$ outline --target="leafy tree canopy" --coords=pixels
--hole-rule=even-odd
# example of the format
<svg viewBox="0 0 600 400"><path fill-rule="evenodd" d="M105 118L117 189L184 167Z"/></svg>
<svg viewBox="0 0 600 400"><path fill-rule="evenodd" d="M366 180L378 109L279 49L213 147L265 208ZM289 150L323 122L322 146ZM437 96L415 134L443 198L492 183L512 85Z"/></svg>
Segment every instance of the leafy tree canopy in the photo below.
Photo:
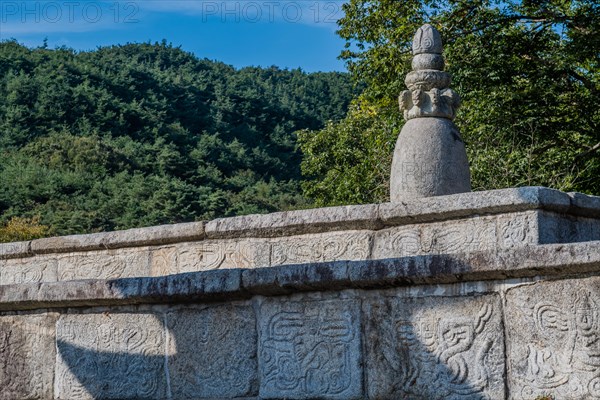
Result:
<svg viewBox="0 0 600 400"><path fill-rule="evenodd" d="M410 46L415 30L427 21L439 29L445 42L446 69L453 75L452 88L461 94L463 101L456 120L467 146L474 191L525 185L542 185L564 190L600 194L600 4L595 0L532 0L510 1L466 0L350 0L344 5L345 17L340 20L339 35L348 42L342 55L355 79L366 83L367 88L353 104L345 119L317 131L302 131L299 142L305 155L302 167L309 180L303 183L304 191L321 205L386 201L391 158L396 139L403 122L395 99L404 88L404 77L410 70Z"/></svg>
<svg viewBox="0 0 600 400"><path fill-rule="evenodd" d="M300 190L300 157L294 132L301 129L320 129L329 120L342 119L356 90L345 73L305 73L300 70L282 70L276 67L235 69L222 63L202 59L166 44L134 44L102 48L88 52L76 52L70 49L27 48L13 41L0 42L0 227L17 216L44 227L43 234L67 234L119 229L251 213L259 213L308 206Z"/></svg>

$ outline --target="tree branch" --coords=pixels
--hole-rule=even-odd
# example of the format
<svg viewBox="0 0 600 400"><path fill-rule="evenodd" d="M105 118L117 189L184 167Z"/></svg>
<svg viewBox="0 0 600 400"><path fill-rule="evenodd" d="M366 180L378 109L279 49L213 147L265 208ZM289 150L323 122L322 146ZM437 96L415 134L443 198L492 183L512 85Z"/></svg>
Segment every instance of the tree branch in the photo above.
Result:
<svg viewBox="0 0 600 400"><path fill-rule="evenodd" d="M580 160L588 157L599 150L600 150L600 142L599 142L587 150L575 156L573 163L574 166L579 160Z"/></svg>

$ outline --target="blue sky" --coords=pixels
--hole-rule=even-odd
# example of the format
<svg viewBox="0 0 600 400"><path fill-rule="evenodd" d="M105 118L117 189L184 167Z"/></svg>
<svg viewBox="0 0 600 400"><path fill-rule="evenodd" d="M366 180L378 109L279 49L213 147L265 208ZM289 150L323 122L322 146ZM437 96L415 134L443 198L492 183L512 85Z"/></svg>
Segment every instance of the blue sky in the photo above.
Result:
<svg viewBox="0 0 600 400"><path fill-rule="evenodd" d="M267 66L276 65L283 68L301 68L306 71L345 71L343 62L336 59L345 44L335 33L337 26L335 21L343 16L341 0L0 0L0 40L13 38L28 46L41 46L46 37L49 47L65 46L80 50L89 50L101 46L131 42L167 41L199 56L219 60L238 67L253 65Z"/></svg>

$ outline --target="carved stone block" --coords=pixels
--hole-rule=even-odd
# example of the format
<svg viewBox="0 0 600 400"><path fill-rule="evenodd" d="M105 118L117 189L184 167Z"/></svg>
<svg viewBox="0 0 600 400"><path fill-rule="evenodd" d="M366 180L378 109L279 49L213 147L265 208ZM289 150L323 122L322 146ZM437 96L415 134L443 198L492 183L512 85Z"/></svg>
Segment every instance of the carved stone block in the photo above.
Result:
<svg viewBox="0 0 600 400"><path fill-rule="evenodd" d="M57 281L57 262L55 258L51 256L42 255L40 256L30 257L22 259L18 259L6 260L0 271L0 284L4 285L9 284L13 284L37 282L53 282Z"/></svg>
<svg viewBox="0 0 600 400"><path fill-rule="evenodd" d="M260 388L260 397L267 399L339 399L347 400L361 398L362 392L362 369L360 331L360 311L359 302L355 300L287 301L280 299L268 299L261 305L259 323L260 335L259 350Z"/></svg>
<svg viewBox="0 0 600 400"><path fill-rule="evenodd" d="M248 306L220 306L202 309L187 309L175 311L168 314L169 342L168 348L170 381L173 399L220 398L230 398L257 395L257 340L256 323L253 309Z"/></svg>
<svg viewBox="0 0 600 400"><path fill-rule="evenodd" d="M215 240L192 243L188 243L177 246L177 264L179 273L211 270L216 269L239 268L250 268L254 266L257 254L261 247L257 241L251 240L227 240Z"/></svg>
<svg viewBox="0 0 600 400"><path fill-rule="evenodd" d="M557 399L567 400L584 399L600 399L600 278L556 281L517 287L509 290L506 297L506 306L508 342L509 387L511 399L533 399L541 395L547 394Z"/></svg>
<svg viewBox="0 0 600 400"><path fill-rule="evenodd" d="M128 249L93 251L77 253L71 253L67 255L58 256L58 281L82 279L114 279L126 277L150 276L149 254L148 250L144 248L132 248Z"/></svg>
<svg viewBox="0 0 600 400"><path fill-rule="evenodd" d="M25 257L31 255L30 242L22 241L23 242L0 243L0 259L5 259Z"/></svg>
<svg viewBox="0 0 600 400"><path fill-rule="evenodd" d="M176 265L179 273L232 268L257 268L283 265L344 260L363 260L369 258L372 237L372 233L367 231L350 231L341 233L309 234L305 235L277 238L261 238L237 240L233 239L210 240L201 242L185 243L174 246L153 251L152 262L152 271L156 276L156 271L166 271L170 269L165 265Z"/></svg>
<svg viewBox="0 0 600 400"><path fill-rule="evenodd" d="M593 218L577 217L549 212L541 211L539 215L539 243L565 243L589 241L596 240L600 240L600 219Z"/></svg>
<svg viewBox="0 0 600 400"><path fill-rule="evenodd" d="M537 211L526 212L495 216L475 217L459 220L421 224L407 225L382 230L375 233L375 238L372 258L377 259L392 258L416 255L437 254L446 254L490 250L535 244L537 237Z"/></svg>
<svg viewBox="0 0 600 400"><path fill-rule="evenodd" d="M539 237L538 221L539 211L527 211L527 212L504 214L497 217L497 232L498 246L501 248L509 248L534 244L538 243Z"/></svg>
<svg viewBox="0 0 600 400"><path fill-rule="evenodd" d="M55 344L54 346L56 314L51 313L40 315L28 315L0 316L0 399L44 399L52 399L53 371L55 356Z"/></svg>
<svg viewBox="0 0 600 400"><path fill-rule="evenodd" d="M165 350L163 322L159 316L154 314L112 313L92 314L62 315L57 324L57 347L55 399L163 399L167 397L166 375L164 370L165 358Z"/></svg>
<svg viewBox="0 0 600 400"><path fill-rule="evenodd" d="M369 398L380 399L456 400L461 399L504 399L504 345L500 301L496 295L474 297L433 297L423 298L401 297L383 297L364 302L365 328L365 337L367 352L367 387Z"/></svg>
<svg viewBox="0 0 600 400"><path fill-rule="evenodd" d="M391 258L425 254L441 254L494 249L496 245L496 217L483 217L481 218L472 218L459 221L450 221L446 222L404 226L384 230L376 234L373 259Z"/></svg>
<svg viewBox="0 0 600 400"><path fill-rule="evenodd" d="M371 232L359 231L351 231L342 233L306 235L272 240L269 245L269 265L271 266L307 263L346 260L363 260L369 258L372 236Z"/></svg>
<svg viewBox="0 0 600 400"><path fill-rule="evenodd" d="M174 245L170 246L154 248L150 251L150 276L163 276L178 273L177 265L178 247L180 246Z"/></svg>

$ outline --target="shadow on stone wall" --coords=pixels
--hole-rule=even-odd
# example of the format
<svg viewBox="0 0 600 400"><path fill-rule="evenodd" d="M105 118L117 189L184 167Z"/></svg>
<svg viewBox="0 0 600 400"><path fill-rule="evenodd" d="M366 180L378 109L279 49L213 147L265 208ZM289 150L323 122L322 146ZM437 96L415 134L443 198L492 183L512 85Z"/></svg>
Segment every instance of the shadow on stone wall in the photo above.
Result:
<svg viewBox="0 0 600 400"><path fill-rule="evenodd" d="M366 303L365 346L367 350L367 386L370 397L377 399L420 399L424 400L471 399L504 399L504 349L500 302L494 295L471 297L432 297L420 298L397 296L390 293L383 297Z"/></svg>
<svg viewBox="0 0 600 400"><path fill-rule="evenodd" d="M414 297L407 288L301 294L290 297L254 297L252 301L228 304L172 306L165 312L146 311L63 315L57 325L58 360L55 385L60 399L161 399L224 398L245 397L301 399L412 399L416 400L481 399L505 399L505 384L503 330L499 296L494 294L456 297L434 296ZM290 276L296 268L308 273L304 265L273 268L273 272ZM345 268L365 268L365 262L344 262ZM325 276L322 265L312 264ZM124 281L111 281L112 288ZM389 264L394 260L377 260Z"/></svg>

